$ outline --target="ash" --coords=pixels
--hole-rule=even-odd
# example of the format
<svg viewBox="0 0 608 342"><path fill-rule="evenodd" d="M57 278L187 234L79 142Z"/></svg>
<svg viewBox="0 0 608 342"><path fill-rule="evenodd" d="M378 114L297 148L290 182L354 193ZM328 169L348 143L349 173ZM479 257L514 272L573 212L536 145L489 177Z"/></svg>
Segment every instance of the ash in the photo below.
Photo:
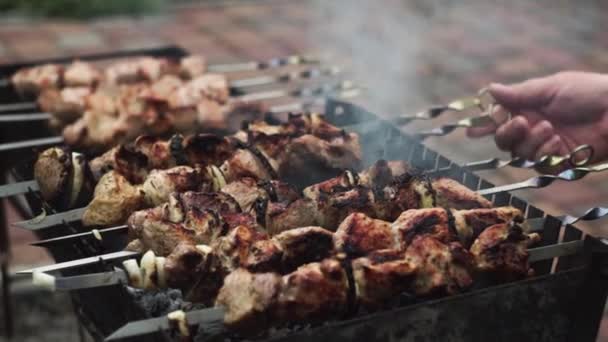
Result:
<svg viewBox="0 0 608 342"><path fill-rule="evenodd" d="M134 301L144 312L148 317L157 317L165 315L176 310L180 310L191 309L191 305L183 300L181 291L174 289L153 291L147 290L146 291L129 287L128 290Z"/></svg>

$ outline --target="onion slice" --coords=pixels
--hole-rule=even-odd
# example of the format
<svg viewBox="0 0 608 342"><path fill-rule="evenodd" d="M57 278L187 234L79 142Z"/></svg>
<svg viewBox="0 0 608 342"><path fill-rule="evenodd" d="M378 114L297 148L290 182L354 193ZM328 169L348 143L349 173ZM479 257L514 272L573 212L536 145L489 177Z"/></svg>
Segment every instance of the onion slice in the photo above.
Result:
<svg viewBox="0 0 608 342"><path fill-rule="evenodd" d="M122 262L123 266L128 276L129 281L129 285L136 288L142 288L143 282L142 278L141 271L137 262L137 260L133 259L129 259Z"/></svg>

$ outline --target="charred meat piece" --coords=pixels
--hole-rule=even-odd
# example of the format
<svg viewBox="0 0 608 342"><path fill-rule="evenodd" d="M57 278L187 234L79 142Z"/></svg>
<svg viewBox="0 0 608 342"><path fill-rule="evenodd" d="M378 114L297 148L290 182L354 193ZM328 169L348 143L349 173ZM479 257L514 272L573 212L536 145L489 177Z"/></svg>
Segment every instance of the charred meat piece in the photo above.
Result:
<svg viewBox="0 0 608 342"><path fill-rule="evenodd" d="M457 241L458 235L452 230L449 215L447 210L442 208L426 208L424 209L413 209L405 211L392 223L391 228L397 240L400 249L405 250L412 242L416 238L422 236L430 236L443 243L449 243L453 241Z"/></svg>
<svg viewBox="0 0 608 342"><path fill-rule="evenodd" d="M350 171L343 171L340 175L312 185L305 188L303 191L304 196L313 200L317 201L322 198L337 193L349 190L359 185L359 181L358 174Z"/></svg>
<svg viewBox="0 0 608 342"><path fill-rule="evenodd" d="M316 203L317 207L316 213L318 225L334 231L343 220L350 214L356 212L363 213L369 216L376 217L374 202L374 193L368 188L359 186L347 191L336 193L330 196L321 196Z"/></svg>
<svg viewBox="0 0 608 342"><path fill-rule="evenodd" d="M346 313L348 306L348 284L347 275L340 262L334 259L326 259L321 262L308 264L300 267L290 274L283 276L281 287L276 304L275 319L279 322L322 322L328 319L341 317Z"/></svg>
<svg viewBox="0 0 608 342"><path fill-rule="evenodd" d="M508 206L507 207L487 208L464 210L451 210L454 220L456 230L463 245L468 248L479 235L483 231L488 227L500 223L514 222L525 225L523 213L519 209Z"/></svg>
<svg viewBox="0 0 608 342"><path fill-rule="evenodd" d="M197 77L205 73L207 69L207 63L206 59L202 56L196 56L192 55L181 58L178 69L177 73L181 78L189 80Z"/></svg>
<svg viewBox="0 0 608 342"><path fill-rule="evenodd" d="M375 196L375 201L374 205L376 213L376 217L390 221L395 220L402 212L410 209L427 208L435 207L435 193L432 188L430 182L425 177L415 176L408 173L395 177L393 181L381 188L376 187L372 188Z"/></svg>
<svg viewBox="0 0 608 342"><path fill-rule="evenodd" d="M101 80L101 74L98 69L97 69L89 63L84 62L80 61L75 61L68 66L67 66L64 72L63 77L63 82L66 87L93 87L97 85Z"/></svg>
<svg viewBox="0 0 608 342"><path fill-rule="evenodd" d="M416 265L410 261L406 260L404 251L394 249L376 250L366 256L355 259L352 263L352 271L355 284L358 303L362 305L366 310L372 311L386 306L395 301L396 297L401 293L409 291L415 278L417 269Z"/></svg>
<svg viewBox="0 0 608 342"><path fill-rule="evenodd" d="M415 238L406 250L405 260L414 265L417 270L412 289L413 294L420 296L435 295L449 295L461 292L471 286L473 281L471 274L473 267L473 259L470 253L457 242L443 243L429 235Z"/></svg>
<svg viewBox="0 0 608 342"><path fill-rule="evenodd" d="M225 307L226 311L224 322L227 327L244 335L254 335L274 323L274 308L281 288L282 280L281 276L275 273L261 273L255 274L241 268L230 273L224 280L224 284L219 291L215 305Z"/></svg>
<svg viewBox="0 0 608 342"><path fill-rule="evenodd" d="M303 227L285 231L272 238L281 246L282 254L282 265L281 270L284 272L289 272L298 267L305 264L322 260L330 256L334 250L333 236L332 232L320 227Z"/></svg>
<svg viewBox="0 0 608 342"><path fill-rule="evenodd" d="M270 235L275 235L292 228L297 227L302 227L318 225L317 222L317 208L316 203L306 198L302 198L288 204L284 203L279 203L267 202L267 207L260 209L266 213L262 216L264 221L263 224Z"/></svg>
<svg viewBox="0 0 608 342"><path fill-rule="evenodd" d="M34 177L38 182L41 194L44 200L51 202L58 200L62 196L66 196L68 193L67 185L69 180L72 166L71 153L61 148L53 147L42 152L35 163L34 168Z"/></svg>
<svg viewBox="0 0 608 342"><path fill-rule="evenodd" d="M246 264L249 252L254 243L258 241L268 239L267 235L253 227L245 226L237 226L226 235L219 238L211 245L224 268L230 271L234 270L241 266Z"/></svg>
<svg viewBox="0 0 608 342"><path fill-rule="evenodd" d="M167 60L157 59L149 57L142 57L129 60L122 60L108 66L105 71L105 81L112 84L137 83L135 82L153 81L159 79L168 66Z"/></svg>
<svg viewBox="0 0 608 342"><path fill-rule="evenodd" d="M54 118L57 119L61 127L78 119L84 111L88 103L88 99L92 92L91 88L87 87L69 87L64 89L51 88L43 89L37 99L37 102L40 108L43 112L52 113Z"/></svg>
<svg viewBox="0 0 608 342"><path fill-rule="evenodd" d="M181 289L191 287L199 274L204 274L206 270L208 262L208 258L211 256L209 247L204 245L199 247L188 243L182 243L177 245L173 251L167 257L165 267L169 287Z"/></svg>
<svg viewBox="0 0 608 342"><path fill-rule="evenodd" d="M144 201L149 206L155 206L167 202L171 193L176 192L183 192L191 190L197 190L200 186L202 181L202 177L199 171L187 166L179 166L166 170L152 170L141 187L144 194Z"/></svg>
<svg viewBox="0 0 608 342"><path fill-rule="evenodd" d="M399 177L408 174L411 170L409 164L403 161L396 160L394 161L379 160L373 165L359 174L360 184L374 188L381 189L389 185Z"/></svg>
<svg viewBox="0 0 608 342"><path fill-rule="evenodd" d="M238 269L227 276L216 301L216 306L222 306L226 309L226 313L224 322L228 328L246 336L254 336L270 326L278 326L293 322L302 322L323 321L330 318L340 317L347 311L348 293L348 283L346 273L337 260L327 259L319 263L313 263L302 266L291 273L282 277L275 273L252 273L243 269Z"/></svg>
<svg viewBox="0 0 608 342"><path fill-rule="evenodd" d="M60 86L62 82L64 67L59 65L51 64L47 64L23 69L16 72L11 79L13 85L18 92L28 94L36 94L43 89L48 88L56 88Z"/></svg>
<svg viewBox="0 0 608 342"><path fill-rule="evenodd" d="M131 184L121 175L112 171L104 175L96 185L92 200L83 215L82 222L84 226L106 226L124 223L131 213L139 209L143 206L143 194L139 188Z"/></svg>
<svg viewBox="0 0 608 342"><path fill-rule="evenodd" d="M350 257L358 257L380 249L388 249L396 247L396 240L390 223L382 220L373 219L366 215L361 213L352 213L342 221L334 235L334 240L336 251L344 253Z"/></svg>
<svg viewBox="0 0 608 342"><path fill-rule="evenodd" d="M460 209L491 208L492 204L491 202L467 187L452 179L446 178L439 178L432 181L432 187L436 194L436 205L447 208Z"/></svg>
<svg viewBox="0 0 608 342"><path fill-rule="evenodd" d="M528 259L529 255L527 249L532 245L540 241L540 237L537 233L526 234L519 225L508 223L500 223L487 228L480 234L471 247L470 251L474 258L476 269L485 274L502 281L511 281L524 278L532 274L533 272L529 265Z"/></svg>

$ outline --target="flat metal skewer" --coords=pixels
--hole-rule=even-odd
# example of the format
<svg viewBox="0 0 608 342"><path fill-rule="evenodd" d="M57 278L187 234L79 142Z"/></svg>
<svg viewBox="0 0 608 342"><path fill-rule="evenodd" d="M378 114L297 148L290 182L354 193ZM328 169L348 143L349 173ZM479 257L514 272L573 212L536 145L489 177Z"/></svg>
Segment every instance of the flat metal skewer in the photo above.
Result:
<svg viewBox="0 0 608 342"><path fill-rule="evenodd" d="M608 163L607 163L589 167L583 167L566 170L556 175L542 175L530 178L524 181L495 187L486 189L478 190L477 193L481 195L489 195L531 188L541 188L546 187L558 180L567 181L575 181L584 178L587 174L604 171L608 169Z"/></svg>
<svg viewBox="0 0 608 342"><path fill-rule="evenodd" d="M582 167L588 165L592 160L594 153L594 149L589 145L580 145L569 154L563 156L553 155L547 155L542 157L535 161L527 160L519 157L508 160L502 160L498 158L487 159L479 161L469 162L461 165L462 168L472 171L490 170L494 170L506 167L533 169L539 172L544 172L553 170L568 166L571 167ZM449 171L453 166L446 167L430 171L430 174Z"/></svg>

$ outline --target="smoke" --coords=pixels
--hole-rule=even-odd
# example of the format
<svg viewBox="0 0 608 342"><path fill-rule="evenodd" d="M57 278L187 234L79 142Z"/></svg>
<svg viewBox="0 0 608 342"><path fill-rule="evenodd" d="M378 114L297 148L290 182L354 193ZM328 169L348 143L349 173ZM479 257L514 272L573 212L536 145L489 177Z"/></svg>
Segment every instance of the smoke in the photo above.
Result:
<svg viewBox="0 0 608 342"><path fill-rule="evenodd" d="M406 108L416 109L429 100L423 98L421 90L423 81L419 74L424 63L421 63L421 52L424 45L425 35L431 24L429 19L433 11L433 1L365 0L314 0L315 18L312 30L312 39L320 51L327 52L348 60L348 69L353 75L353 79L367 88L364 95L365 106L374 111L388 117L403 113Z"/></svg>

